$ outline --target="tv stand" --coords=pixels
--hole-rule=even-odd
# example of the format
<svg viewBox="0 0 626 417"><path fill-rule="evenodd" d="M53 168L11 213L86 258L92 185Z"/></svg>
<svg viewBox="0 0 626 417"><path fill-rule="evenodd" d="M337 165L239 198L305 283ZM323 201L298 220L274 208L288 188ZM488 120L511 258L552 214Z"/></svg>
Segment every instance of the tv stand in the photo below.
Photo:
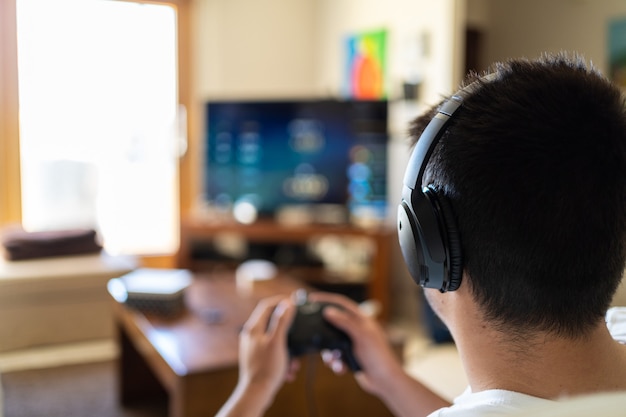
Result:
<svg viewBox="0 0 626 417"><path fill-rule="evenodd" d="M198 271L229 268L235 268L243 259L215 256L201 257L202 248L209 246L221 236L233 236L255 247L283 245L297 252L298 245L305 246L315 239L331 236L341 239L365 239L371 244L371 251L367 261L366 279L356 281L346 280L320 262L300 256L294 256L290 265L277 265L291 275L321 289L342 292L347 288L361 288L365 298L379 302L381 307L380 319L385 322L389 317L389 285L391 248L395 237L395 229L387 225L373 228L363 228L347 224L338 225L320 224L309 224L287 225L269 220L261 220L248 225L222 219L218 222L200 218L189 217L181 222L180 246L177 258L178 267Z"/></svg>

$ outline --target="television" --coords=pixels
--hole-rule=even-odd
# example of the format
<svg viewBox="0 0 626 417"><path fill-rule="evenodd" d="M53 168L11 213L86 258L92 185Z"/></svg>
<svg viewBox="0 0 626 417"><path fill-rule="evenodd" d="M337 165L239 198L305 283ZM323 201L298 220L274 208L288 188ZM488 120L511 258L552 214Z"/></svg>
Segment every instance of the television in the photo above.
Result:
<svg viewBox="0 0 626 417"><path fill-rule="evenodd" d="M305 100L222 100L210 101L205 104L205 121L204 198L209 207L230 211L240 203L252 205L259 217L272 217L285 208L304 207L312 209L334 207L344 212L347 220L352 214L365 213L382 218L386 215L387 191L388 101L371 101L328 99Z"/></svg>

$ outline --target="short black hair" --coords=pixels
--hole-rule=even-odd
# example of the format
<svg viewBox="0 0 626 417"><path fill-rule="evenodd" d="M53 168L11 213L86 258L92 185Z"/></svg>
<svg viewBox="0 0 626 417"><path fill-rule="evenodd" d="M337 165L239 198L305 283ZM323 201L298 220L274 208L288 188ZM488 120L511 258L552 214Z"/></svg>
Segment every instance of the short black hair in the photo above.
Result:
<svg viewBox="0 0 626 417"><path fill-rule="evenodd" d="M462 107L455 114L430 159L423 185L434 184L448 198L458 223L467 282L487 319L505 331L547 331L572 337L582 337L604 315L621 280L626 260L626 112L621 91L579 56L562 53L534 59L514 59L493 65L490 81L483 81L474 74L465 83L473 83ZM414 144L434 113L434 109L412 122L409 132Z"/></svg>

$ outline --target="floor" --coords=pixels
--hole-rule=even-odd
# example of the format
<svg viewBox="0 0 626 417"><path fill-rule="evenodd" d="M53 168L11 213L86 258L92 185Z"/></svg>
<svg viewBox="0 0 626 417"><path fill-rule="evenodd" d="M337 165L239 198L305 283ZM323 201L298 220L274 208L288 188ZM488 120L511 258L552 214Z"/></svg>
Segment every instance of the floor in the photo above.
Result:
<svg viewBox="0 0 626 417"><path fill-rule="evenodd" d="M418 323L405 321L392 324L407 336L405 348L405 363L407 372L418 379L445 398L451 399L462 392L467 384L457 352L454 344L435 344L425 335L423 330ZM114 340L106 339L88 342L29 349L13 352L0 354L0 372L8 372L20 370L57 366L114 359L118 353ZM2 417L2 398L0 390L0 417Z"/></svg>
<svg viewBox="0 0 626 417"><path fill-rule="evenodd" d="M0 373L23 370L43 368L66 365L101 361L117 357L117 348L113 340L107 339L88 342L28 349L0 354ZM0 384L0 417L4 416L4 409L2 388Z"/></svg>
<svg viewBox="0 0 626 417"><path fill-rule="evenodd" d="M451 401L465 390L467 386L467 380L455 345L451 343L435 344L425 333L421 325L415 322L404 322L399 324L400 328L407 334L407 342L405 348L405 370L411 375L443 397Z"/></svg>

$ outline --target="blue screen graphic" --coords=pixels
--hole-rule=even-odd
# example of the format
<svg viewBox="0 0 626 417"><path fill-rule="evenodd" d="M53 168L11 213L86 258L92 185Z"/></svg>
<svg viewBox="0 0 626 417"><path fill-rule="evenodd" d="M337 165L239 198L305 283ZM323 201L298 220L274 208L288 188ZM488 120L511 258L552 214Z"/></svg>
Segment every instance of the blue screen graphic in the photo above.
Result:
<svg viewBox="0 0 626 417"><path fill-rule="evenodd" d="M254 204L260 215L272 216L283 206L325 204L341 205L349 211L364 207L385 211L386 203L387 156L388 129L387 101L301 100L285 101L211 101L206 104L206 117L205 194L209 204L219 207L227 208L243 199Z"/></svg>

